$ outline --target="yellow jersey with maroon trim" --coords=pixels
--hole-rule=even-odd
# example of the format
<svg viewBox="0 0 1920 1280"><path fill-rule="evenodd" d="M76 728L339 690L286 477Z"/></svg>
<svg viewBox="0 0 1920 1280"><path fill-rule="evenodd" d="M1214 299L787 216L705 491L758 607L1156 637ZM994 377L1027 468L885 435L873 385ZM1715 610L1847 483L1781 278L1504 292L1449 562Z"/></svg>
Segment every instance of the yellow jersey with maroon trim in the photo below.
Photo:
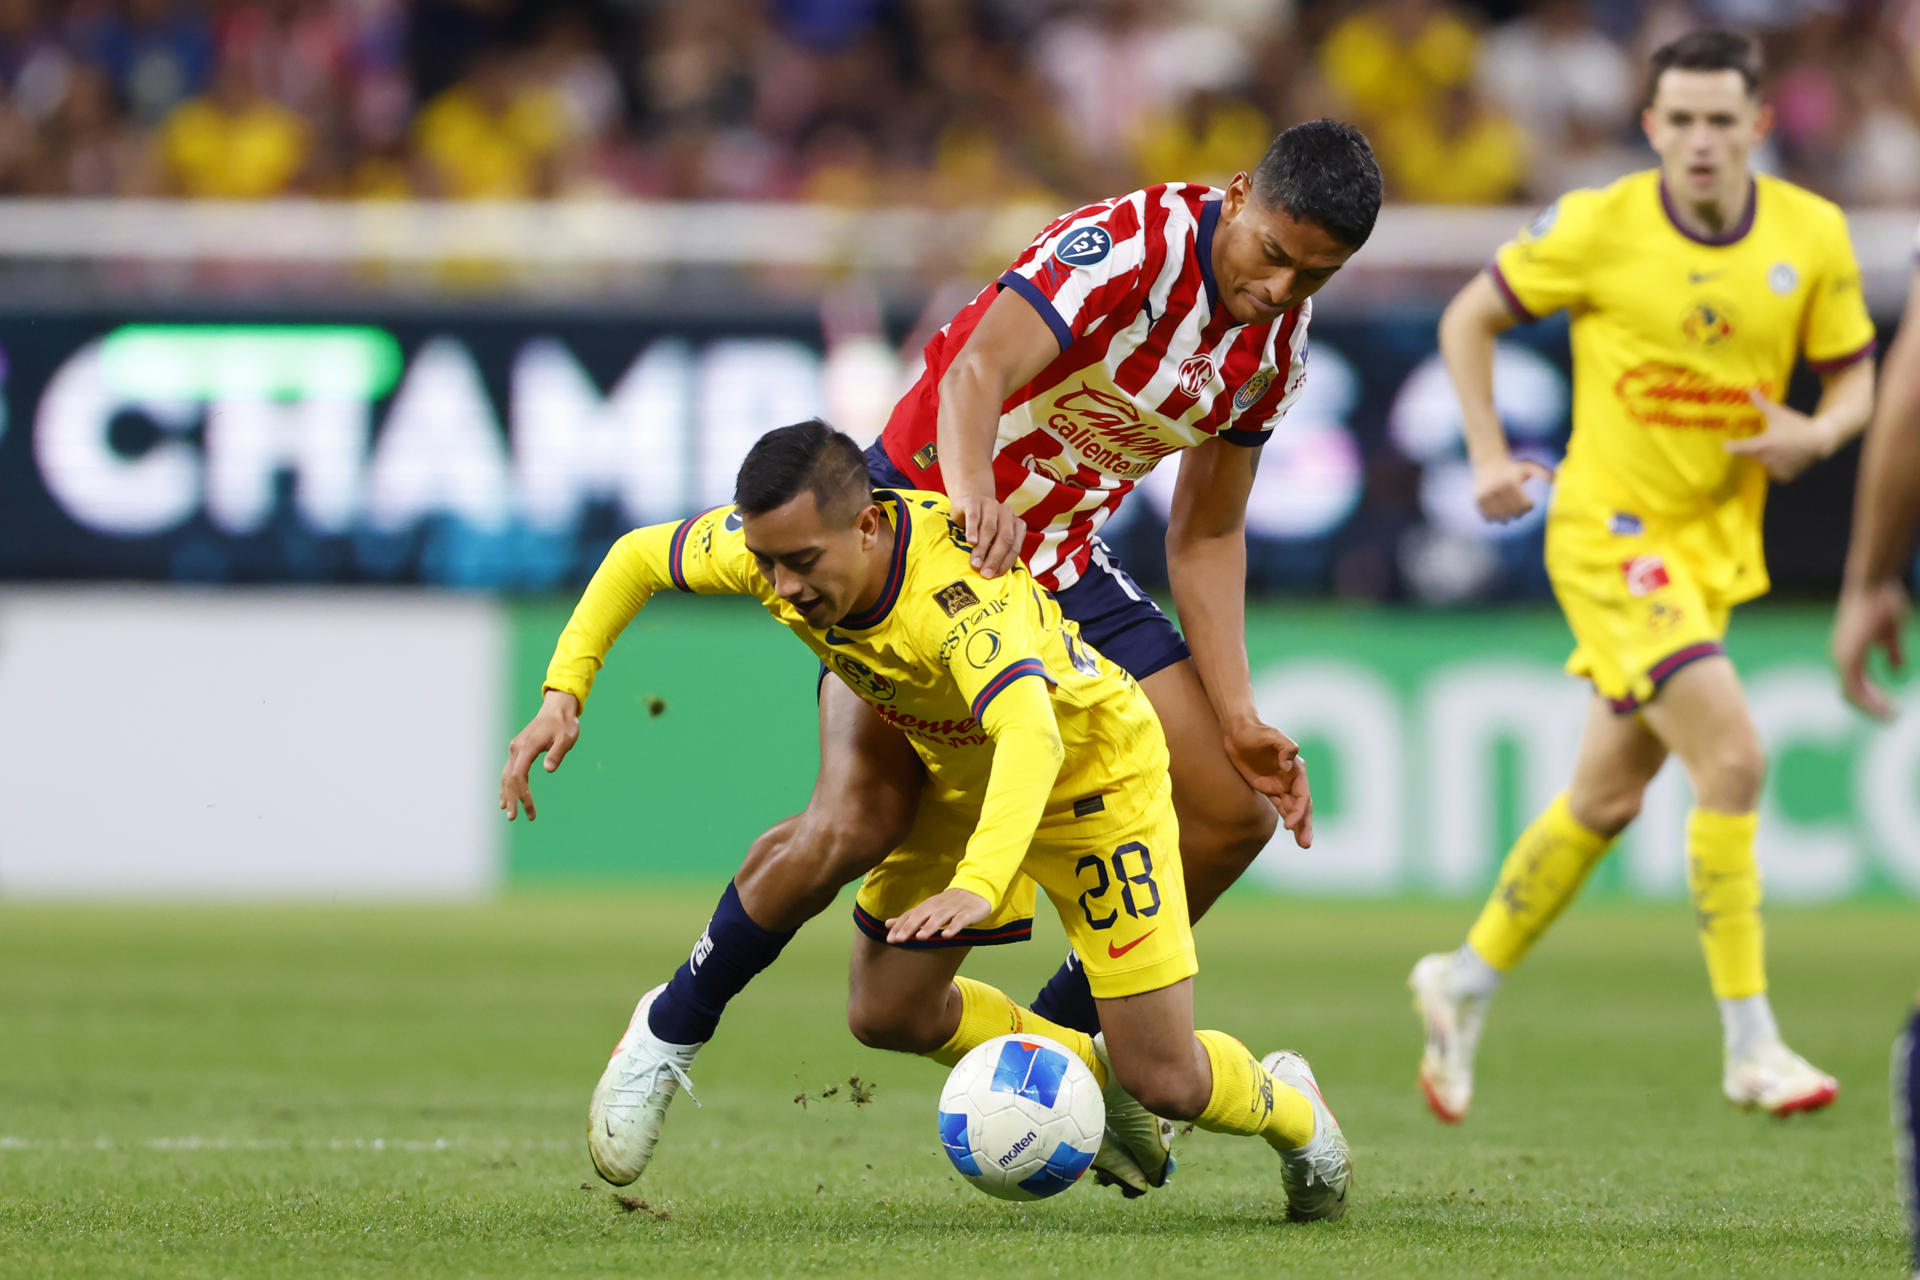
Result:
<svg viewBox="0 0 1920 1280"><path fill-rule="evenodd" d="M1725 441L1759 433L1765 425L1748 392L1780 399L1798 357L1823 374L1872 355L1874 336L1843 214L1835 205L1783 180L1757 176L1744 220L1717 239L1698 238L1678 224L1658 169L1629 175L1605 188L1567 192L1497 254L1488 272L1515 315L1526 321L1562 308L1570 312L1573 367L1573 432L1553 497L1556 517L1683 527L1707 595L1731 603L1764 593L1768 584L1760 541L1767 477L1761 464L1726 453Z"/></svg>
<svg viewBox="0 0 1920 1280"><path fill-rule="evenodd" d="M874 495L891 524L892 560L882 594L871 609L817 630L775 592L745 544L741 518L733 507L717 508L682 522L634 530L615 544L564 629L546 676L545 687L573 693L584 704L607 650L654 591L669 586L697 594L749 594L814 651L822 663L907 737L927 768L937 802L987 810L953 882L999 902L1016 873L1037 827L1027 820L1024 832L1002 826L987 848L979 848L995 808L988 802L996 752L993 706L1025 676L1044 681L1047 702L1023 703L1043 719L1049 702L1064 757L1038 813L1037 832L1055 838L1092 834L1133 820L1158 797L1168 764L1164 735L1151 705L1133 678L1084 643L1051 596L1020 565L991 581L970 566L971 547L953 521L945 494L879 489ZM1019 780L994 778L1004 792Z"/></svg>

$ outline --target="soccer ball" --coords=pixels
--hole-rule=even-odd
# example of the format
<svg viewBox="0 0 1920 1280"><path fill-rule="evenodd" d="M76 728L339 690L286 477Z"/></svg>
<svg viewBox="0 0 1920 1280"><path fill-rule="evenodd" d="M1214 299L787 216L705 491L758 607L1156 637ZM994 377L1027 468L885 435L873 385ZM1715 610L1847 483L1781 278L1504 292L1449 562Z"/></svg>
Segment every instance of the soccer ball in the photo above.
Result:
<svg viewBox="0 0 1920 1280"><path fill-rule="evenodd" d="M1004 1200L1027 1201L1047 1198L1068 1189L1085 1172L1099 1150L1105 1127L1105 1105L1101 1089L1091 1070L1077 1056L1053 1039L1019 1034L997 1037L974 1048L952 1070L940 1096L938 1120L942 1145L957 1171L978 1189Z"/></svg>

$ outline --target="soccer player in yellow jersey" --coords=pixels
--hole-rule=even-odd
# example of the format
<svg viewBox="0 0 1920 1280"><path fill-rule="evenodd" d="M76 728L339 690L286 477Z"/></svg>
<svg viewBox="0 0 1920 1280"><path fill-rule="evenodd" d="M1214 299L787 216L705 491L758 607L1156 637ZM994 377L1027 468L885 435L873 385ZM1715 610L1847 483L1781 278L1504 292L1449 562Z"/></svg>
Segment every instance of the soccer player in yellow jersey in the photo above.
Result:
<svg viewBox="0 0 1920 1280"><path fill-rule="evenodd" d="M990 581L979 574L944 494L871 489L865 456L850 438L816 421L773 430L751 449L737 477L735 506L627 534L608 554L564 630L547 673L542 710L514 741L502 781L502 809L530 806L528 770L543 750L552 770L579 735L578 714L612 643L656 589L752 595L913 745L928 777L911 834L867 876L857 899L849 1020L861 1041L954 1063L978 1043L1019 1030L1052 1037L1076 1052L1107 1088L1110 1129L1151 1162L1155 1186L1169 1167L1158 1115L1215 1131L1264 1137L1280 1154L1290 1217L1331 1218L1343 1214L1351 1171L1345 1142L1301 1055L1281 1051L1259 1062L1232 1036L1193 1028L1192 977L1196 970L1164 735L1136 680L1088 646L1022 566ZM697 1046L668 1045L652 1033L647 1014L661 987L642 998L591 1100L588 1147L603 1178L624 1185L643 1169ZM1048 892L1081 958L1102 1018L1103 1041L1039 1017L988 985L955 976L968 947L1023 939L1030 929L1035 881Z"/></svg>
<svg viewBox="0 0 1920 1280"><path fill-rule="evenodd" d="M1826 1106L1838 1093L1835 1081L1783 1045L1767 1000L1754 839L1765 761L1736 672L1721 647L1731 607L1768 589L1760 526L1769 479L1787 481L1861 432L1871 411L1873 332L1841 211L1805 190L1749 170L1748 155L1769 129L1756 42L1736 32L1698 30L1655 53L1643 125L1661 164L1599 190L1569 191L1511 243L1447 307L1439 341L1461 402L1479 507L1489 519L1513 519L1533 505L1522 484L1552 473L1511 456L1491 398L1495 336L1512 325L1564 308L1571 314L1574 431L1552 495L1545 540L1548 574L1577 643L1566 668L1594 688L1570 785L1520 836L1464 946L1421 959L1409 979L1428 1037L1418 1078L1436 1115L1460 1121L1471 1103L1473 1058L1491 997L1639 810L1644 791L1670 754L1680 759L1695 792L1687 833L1688 881L1725 1042L1724 1094L1736 1104L1782 1114ZM1799 357L1823 377L1824 392L1812 417L1779 404Z"/></svg>

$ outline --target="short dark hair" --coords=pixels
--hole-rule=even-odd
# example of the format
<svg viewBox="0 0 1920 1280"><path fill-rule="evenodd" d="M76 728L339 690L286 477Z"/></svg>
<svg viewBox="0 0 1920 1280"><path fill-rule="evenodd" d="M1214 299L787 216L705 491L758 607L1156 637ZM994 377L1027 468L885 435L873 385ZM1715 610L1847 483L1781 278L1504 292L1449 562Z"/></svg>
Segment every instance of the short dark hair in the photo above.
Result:
<svg viewBox="0 0 1920 1280"><path fill-rule="evenodd" d="M864 453L850 437L817 418L768 431L752 446L737 472L734 502L744 515L758 516L785 505L805 490L811 492L824 521L849 524L871 499L872 488Z"/></svg>
<svg viewBox="0 0 1920 1280"><path fill-rule="evenodd" d="M1759 41L1749 33L1717 28L1703 28L1691 31L1659 48L1651 57L1646 97L1651 101L1662 75L1668 70L1713 71L1733 70L1741 74L1748 96L1758 98L1764 68L1763 55Z"/></svg>
<svg viewBox="0 0 1920 1280"><path fill-rule="evenodd" d="M1375 157L1363 133L1353 125L1325 118L1292 126L1277 136L1251 176L1252 191L1267 209L1278 205L1293 219L1315 223L1344 244L1357 249L1369 238L1382 201L1382 179Z"/></svg>

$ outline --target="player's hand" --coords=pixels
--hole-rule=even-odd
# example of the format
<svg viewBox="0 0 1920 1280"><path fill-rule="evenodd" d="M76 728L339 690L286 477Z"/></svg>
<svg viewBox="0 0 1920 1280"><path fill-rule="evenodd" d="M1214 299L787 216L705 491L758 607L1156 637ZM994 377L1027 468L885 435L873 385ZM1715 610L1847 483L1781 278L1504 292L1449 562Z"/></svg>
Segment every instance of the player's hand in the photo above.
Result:
<svg viewBox="0 0 1920 1280"><path fill-rule="evenodd" d="M951 939L965 929L984 922L992 913L992 904L978 894L962 889L948 889L922 902L901 915L888 921L887 941L892 944L915 940Z"/></svg>
<svg viewBox="0 0 1920 1280"><path fill-rule="evenodd" d="M549 689L537 714L510 742L508 757L501 776L500 807L512 822L522 805L530 822L537 818L529 782L530 771L536 758L545 755L545 771L556 771L579 736L579 703L573 694Z"/></svg>
<svg viewBox="0 0 1920 1280"><path fill-rule="evenodd" d="M1554 470L1536 461L1506 455L1496 460L1477 464L1473 467L1475 503L1483 516L1490 521L1505 523L1523 516L1532 510L1535 504L1523 487L1528 480L1554 481Z"/></svg>
<svg viewBox="0 0 1920 1280"><path fill-rule="evenodd" d="M1762 414L1766 424L1758 435L1724 441L1726 452L1758 461L1776 482L1792 481L1813 463L1832 453L1833 443L1827 431L1814 418L1774 402L1757 390L1751 390L1748 398Z"/></svg>
<svg viewBox="0 0 1920 1280"><path fill-rule="evenodd" d="M978 494L962 493L949 495L953 518L963 529L967 540L974 545L970 564L986 579L996 578L1013 566L1027 531L1023 520L1006 504L999 501L990 493Z"/></svg>
<svg viewBox="0 0 1920 1280"><path fill-rule="evenodd" d="M1856 707L1880 720L1891 720L1895 707L1888 694L1865 675L1867 655L1876 647L1885 652L1890 668L1899 672L1904 665L1901 632L1908 610L1908 597L1902 585L1895 581L1872 586L1846 586L1840 598L1831 639L1832 656L1841 679L1843 695Z"/></svg>
<svg viewBox="0 0 1920 1280"><path fill-rule="evenodd" d="M1299 848L1310 848L1312 837L1312 804L1304 762L1300 761L1298 744L1284 733L1255 719L1229 729L1223 739L1228 758L1250 787L1269 799L1281 816L1285 828L1293 833Z"/></svg>

